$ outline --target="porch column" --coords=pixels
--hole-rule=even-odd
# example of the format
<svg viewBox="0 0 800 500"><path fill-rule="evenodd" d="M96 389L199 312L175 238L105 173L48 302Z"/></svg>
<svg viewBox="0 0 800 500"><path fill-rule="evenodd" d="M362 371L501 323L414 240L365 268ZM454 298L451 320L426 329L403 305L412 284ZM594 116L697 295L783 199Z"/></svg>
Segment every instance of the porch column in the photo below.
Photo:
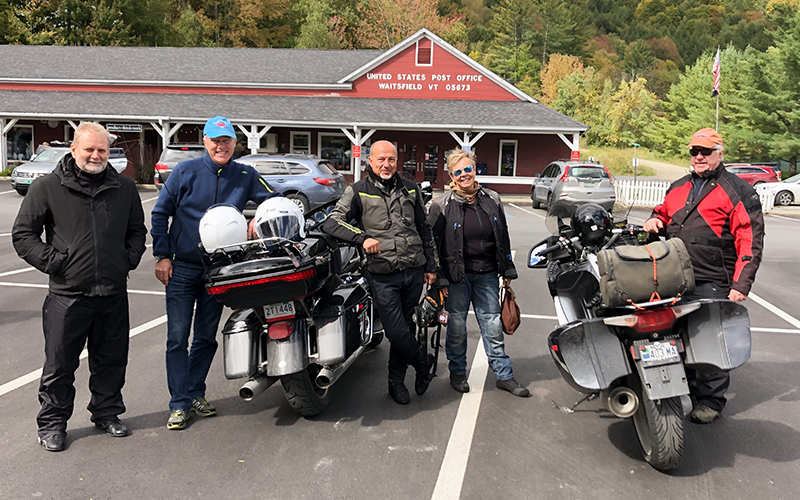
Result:
<svg viewBox="0 0 800 500"><path fill-rule="evenodd" d="M237 127L244 133L248 140L248 144L247 146L251 154L257 154L260 143L260 139L271 129L271 125L267 125L259 131L256 125L250 125L250 130L245 129L243 125L237 124Z"/></svg>
<svg viewBox="0 0 800 500"><path fill-rule="evenodd" d="M162 140L162 150L166 149L167 146L170 142L171 138L184 124L183 122L179 122L174 125L174 127L170 128L170 121L164 121L160 120L157 125L154 121L149 123L160 136Z"/></svg>
<svg viewBox="0 0 800 500"><path fill-rule="evenodd" d="M473 137L471 131L465 131L462 138L458 136L455 132L449 131L450 135L455 139L461 149L468 151L470 151L472 147L481 138L485 135L486 132L481 132Z"/></svg>
<svg viewBox="0 0 800 500"><path fill-rule="evenodd" d="M563 133L557 133L558 137L569 147L572 152L578 151L579 153L580 147L579 149L580 133L574 133L571 142Z"/></svg>
<svg viewBox="0 0 800 500"><path fill-rule="evenodd" d="M341 128L341 131L346 135L353 145L359 146L359 148L372 136L377 129L368 130L365 135L361 136L361 131L356 124L353 128L353 134L351 134L349 130L345 128ZM354 182L360 180L361 176L361 170L360 166L361 162L360 157L357 158L351 154L351 168L354 173Z"/></svg>

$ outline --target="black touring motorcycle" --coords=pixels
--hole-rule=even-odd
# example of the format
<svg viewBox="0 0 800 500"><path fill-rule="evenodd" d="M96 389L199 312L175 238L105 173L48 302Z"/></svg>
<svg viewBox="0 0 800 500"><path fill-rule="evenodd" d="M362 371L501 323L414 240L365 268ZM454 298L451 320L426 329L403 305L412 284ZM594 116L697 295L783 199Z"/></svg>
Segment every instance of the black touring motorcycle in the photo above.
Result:
<svg viewBox="0 0 800 500"><path fill-rule="evenodd" d="M750 355L750 327L747 309L734 301L714 299L685 300L680 297L694 290L694 277L685 246L678 238L655 241L638 226L620 224L614 227L608 214L600 205L588 204L575 208L556 200L548 211L547 225L552 235L535 246L529 253L529 267L546 269L547 284L557 312L559 327L548 335L548 349L564 380L586 396L570 408L554 405L569 414L583 401L600 397L606 409L620 418L632 418L644 458L655 469L665 471L680 466L684 456L684 420L692 409L685 367L713 372L733 369L745 363Z"/></svg>
<svg viewBox="0 0 800 500"><path fill-rule="evenodd" d="M320 230L331 207L332 203L304 215L291 213L291 208L276 210L273 217L260 220L257 211L256 222L261 229L261 239L220 246L206 254L206 289L221 303L234 309L223 329L224 372L227 379L247 378L238 395L248 401L280 380L286 399L293 410L306 417L320 414L330 402L330 388L363 352L380 344L384 336L378 319L375 315L368 281L361 272L362 256L358 249L344 245Z"/></svg>

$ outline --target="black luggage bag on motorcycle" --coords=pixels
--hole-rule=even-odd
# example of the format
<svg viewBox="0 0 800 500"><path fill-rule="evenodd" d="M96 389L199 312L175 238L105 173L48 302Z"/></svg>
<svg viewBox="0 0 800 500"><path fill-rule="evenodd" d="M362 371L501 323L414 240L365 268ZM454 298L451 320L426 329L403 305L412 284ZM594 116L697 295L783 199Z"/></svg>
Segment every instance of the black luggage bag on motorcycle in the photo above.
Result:
<svg viewBox="0 0 800 500"><path fill-rule="evenodd" d="M644 245L621 245L597 252L598 267L601 276L600 285L603 303L607 307L618 307L636 303L652 301L656 296L664 298L693 293L695 286L693 268L684 243L678 237L663 241L658 241Z"/></svg>

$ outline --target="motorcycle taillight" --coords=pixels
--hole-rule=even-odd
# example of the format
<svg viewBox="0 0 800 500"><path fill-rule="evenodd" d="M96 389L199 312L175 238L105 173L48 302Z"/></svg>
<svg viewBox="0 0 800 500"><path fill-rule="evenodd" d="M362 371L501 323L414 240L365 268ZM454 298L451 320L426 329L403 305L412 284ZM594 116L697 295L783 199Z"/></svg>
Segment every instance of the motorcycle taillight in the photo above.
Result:
<svg viewBox="0 0 800 500"><path fill-rule="evenodd" d="M314 276L315 271L313 268L299 272L286 274L264 278L248 281L208 287L207 290L210 295L217 295L222 294L231 289L236 288L263 284L272 282L281 281L291 282L305 280Z"/></svg>
<svg viewBox="0 0 800 500"><path fill-rule="evenodd" d="M648 333L665 329L671 327L675 320L675 315L671 308L662 308L652 310L634 313L636 321L632 328L638 332L643 333Z"/></svg>
<svg viewBox="0 0 800 500"><path fill-rule="evenodd" d="M677 316L671 307L664 307L660 308L650 309L633 313L629 315L605 318L603 323L611 325L631 328L640 333L650 333L670 328L674 322Z"/></svg>
<svg viewBox="0 0 800 500"><path fill-rule="evenodd" d="M269 324L268 329L268 334L271 339L276 340L284 340L288 339L291 335L293 329L291 321L280 321L273 323Z"/></svg>

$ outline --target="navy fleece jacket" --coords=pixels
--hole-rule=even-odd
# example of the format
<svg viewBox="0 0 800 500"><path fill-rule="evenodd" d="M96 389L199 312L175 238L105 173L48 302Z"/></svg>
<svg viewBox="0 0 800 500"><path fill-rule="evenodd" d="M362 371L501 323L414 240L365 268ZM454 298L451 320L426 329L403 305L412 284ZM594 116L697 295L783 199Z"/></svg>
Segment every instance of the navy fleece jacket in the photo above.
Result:
<svg viewBox="0 0 800 500"><path fill-rule="evenodd" d="M218 204L233 205L241 211L249 200L259 203L275 195L281 196L250 166L232 161L223 167L215 163L207 153L203 157L182 161L176 166L168 178L152 212L152 222L153 254L168 256L175 261L202 265L202 255L197 246L200 242L199 223L208 208ZM172 216L172 224L168 223Z"/></svg>

